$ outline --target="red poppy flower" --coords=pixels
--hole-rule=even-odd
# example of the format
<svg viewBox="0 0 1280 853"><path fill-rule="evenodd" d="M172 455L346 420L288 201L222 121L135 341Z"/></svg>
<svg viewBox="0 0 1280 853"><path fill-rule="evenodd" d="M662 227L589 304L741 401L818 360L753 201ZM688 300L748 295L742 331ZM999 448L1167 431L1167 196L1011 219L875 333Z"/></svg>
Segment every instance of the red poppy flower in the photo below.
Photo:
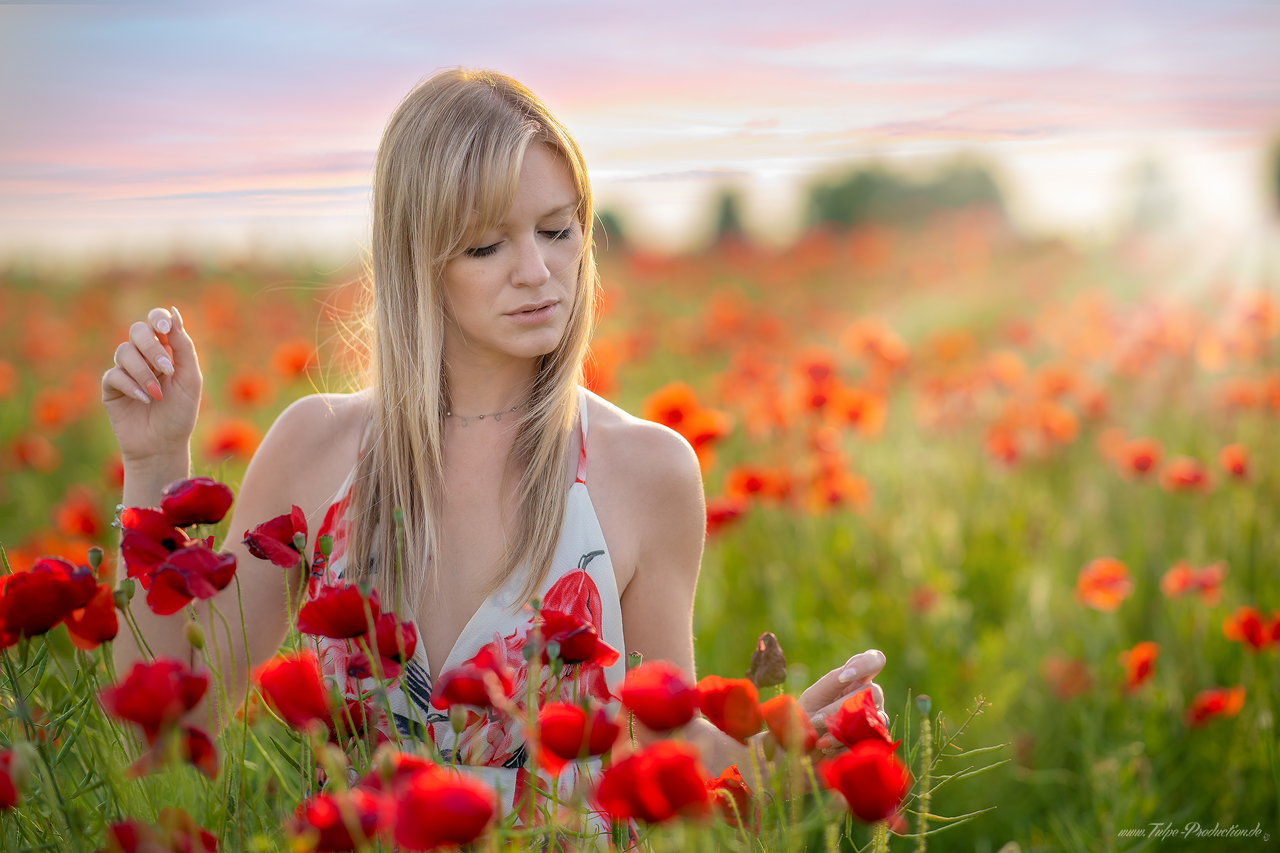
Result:
<svg viewBox="0 0 1280 853"><path fill-rule="evenodd" d="M1177 597L1194 591L1198 593L1203 603L1211 606L1217 603L1220 593L1220 586L1227 573L1227 566L1223 561L1199 569L1193 568L1185 561L1179 561L1169 569L1161 579L1161 590L1167 597Z"/></svg>
<svg viewBox="0 0 1280 853"><path fill-rule="evenodd" d="M555 610L543 609L539 613L536 629L540 632L543 646L542 661L545 665L551 663L547 648L552 641L559 645L559 658L566 664L587 663L607 667L615 663L621 654L611 646L599 639L597 632L591 623L576 616Z"/></svg>
<svg viewBox="0 0 1280 853"><path fill-rule="evenodd" d="M898 743L891 744L877 738L869 738L857 743L847 753L818 765L819 776L826 786L839 792L845 799L851 812L863 821L870 822L886 819L896 811L910 788L911 779L909 771L894 754Z"/></svg>
<svg viewBox="0 0 1280 853"><path fill-rule="evenodd" d="M578 706L560 702L550 702L543 707L538 716L539 763L557 777L567 763L603 754L611 748L621 729L611 720L603 707L596 707L589 712Z"/></svg>
<svg viewBox="0 0 1280 853"><path fill-rule="evenodd" d="M862 690L845 700L837 711L825 720L827 728L832 737L849 747L865 739L878 739L886 743L891 743L890 734L876 706L870 689Z"/></svg>
<svg viewBox="0 0 1280 853"><path fill-rule="evenodd" d="M365 601L357 584L339 583L319 586L316 594L300 608L297 618L297 626L300 633L329 637L335 639L346 639L368 634L370 617L376 623L381 614L379 597L376 589L370 589L368 601L369 613L365 608Z"/></svg>
<svg viewBox="0 0 1280 853"><path fill-rule="evenodd" d="M730 496L723 496L709 499L706 505L706 534L708 538L713 537L723 529L738 519L745 513L749 506L748 502L742 498Z"/></svg>
<svg viewBox="0 0 1280 853"><path fill-rule="evenodd" d="M746 823L758 823L758 815L753 815L752 802L752 794L736 764L728 767L717 777L709 782L708 789L713 799L714 811L726 822L735 826L742 826Z"/></svg>
<svg viewBox="0 0 1280 853"><path fill-rule="evenodd" d="M1222 448L1219 454L1219 464L1226 473L1236 479L1247 479L1249 472L1249 459L1247 451L1243 445L1237 444L1231 444Z"/></svg>
<svg viewBox="0 0 1280 853"><path fill-rule="evenodd" d="M683 671L668 661L655 661L644 663L628 672L619 693L621 701L643 725L657 733L685 725L693 718L698 702L698 692L689 682Z"/></svg>
<svg viewBox="0 0 1280 853"><path fill-rule="evenodd" d="M210 599L231 582L236 570L236 556L229 552L218 553L200 542L178 549L152 571L150 588L146 598L147 606L159 616L170 615L179 611L194 599Z"/></svg>
<svg viewBox="0 0 1280 853"><path fill-rule="evenodd" d="M6 634L33 636L44 634L77 609L84 607L92 600L97 591L96 578L92 569L86 566L78 567L60 557L47 557L37 560L30 570L9 575L0 580L0 625Z"/></svg>
<svg viewBox="0 0 1280 853"><path fill-rule="evenodd" d="M85 607L72 611L65 619L72 643L78 648L87 651L92 651L101 643L114 639L118 632L118 620L111 587L106 584L99 584L93 597Z"/></svg>
<svg viewBox="0 0 1280 853"><path fill-rule="evenodd" d="M1126 671L1126 689L1131 692L1136 690L1153 676L1155 663L1159 653L1159 645L1151 641L1138 642L1132 649L1121 653L1119 657L1120 662Z"/></svg>
<svg viewBox="0 0 1280 853"><path fill-rule="evenodd" d="M303 374L318 364L318 356L315 346L307 340L300 338L283 342L276 346L271 357L272 366L284 379L291 380Z"/></svg>
<svg viewBox="0 0 1280 853"><path fill-rule="evenodd" d="M331 709L327 721L330 742L340 746L344 745L354 736L367 736L373 727L377 713L370 702L356 698L347 698L346 703Z"/></svg>
<svg viewBox="0 0 1280 853"><path fill-rule="evenodd" d="M402 664L414 654L418 639L415 625L409 621L400 622L394 613L387 612L378 617L375 628L375 651L379 654L380 676L387 679L398 677L401 671ZM362 642L348 659L347 674L355 678L370 678L375 674L369 657Z"/></svg>
<svg viewBox="0 0 1280 853"><path fill-rule="evenodd" d="M1210 484L1207 473L1202 465L1196 460L1189 457L1176 457L1168 462L1161 472L1160 481L1162 486L1166 491L1173 492L1207 490Z"/></svg>
<svg viewBox="0 0 1280 853"><path fill-rule="evenodd" d="M95 540L102 532L104 527L101 514L92 492L81 484L69 487L63 501L54 508L56 524L62 534L72 537L85 537Z"/></svg>
<svg viewBox="0 0 1280 853"><path fill-rule="evenodd" d="M100 692L99 697L103 708L114 716L138 724L143 730L149 744L154 744L161 731L178 722L185 713L195 707L203 696L208 686L208 677L203 674L194 674L182 663L174 659L158 658L150 663L135 663L123 681Z"/></svg>
<svg viewBox="0 0 1280 853"><path fill-rule="evenodd" d="M686 742L660 741L621 760L604 771L595 792L595 799L601 811L618 820L640 819L652 823L664 822L677 816L700 817L709 813L711 802L708 774L699 759L697 749Z"/></svg>
<svg viewBox="0 0 1280 853"><path fill-rule="evenodd" d="M181 723L167 735L163 735L130 766L127 775L132 778L148 775L164 769L175 755L184 762L193 766L210 780L217 779L219 761L216 749L209 735L199 728ZM170 745L169 738L177 738L176 749Z"/></svg>
<svg viewBox="0 0 1280 853"><path fill-rule="evenodd" d="M363 789L354 789L322 794L305 800L298 806L287 828L288 834L305 842L305 849L316 851L349 851L366 844L375 837L390 817L387 802L380 796Z"/></svg>
<svg viewBox="0 0 1280 853"><path fill-rule="evenodd" d="M192 543L185 533L170 523L161 511L150 508L125 508L120 518L123 529L121 552L127 568L128 576L140 578L144 588L150 588L150 571L167 559L171 553Z"/></svg>
<svg viewBox="0 0 1280 853"><path fill-rule="evenodd" d="M513 675L506 665L504 655L490 644L482 648L477 654L457 668L444 672L437 681L432 692L431 705L438 709L445 710L456 704L486 707L501 704L509 697L513 688Z"/></svg>
<svg viewBox="0 0 1280 853"><path fill-rule="evenodd" d="M375 761L373 768L357 781L357 786L376 792L393 793L403 783L420 773L444 773L442 769L431 761L411 753L391 751L387 762Z"/></svg>
<svg viewBox="0 0 1280 853"><path fill-rule="evenodd" d="M1273 613L1270 618L1264 618L1257 608L1241 606L1223 622L1223 635L1229 641L1242 643L1254 654L1271 646L1276 640L1275 635L1280 627L1280 614Z"/></svg>
<svg viewBox="0 0 1280 853"><path fill-rule="evenodd" d="M818 736L807 714L803 712L794 696L784 694L765 701L759 708L770 733L784 749L796 749L807 754L814 749Z"/></svg>
<svg viewBox="0 0 1280 853"><path fill-rule="evenodd" d="M1163 455L1163 448L1160 442L1151 438L1138 438L1126 442L1120 447L1117 456L1117 463L1122 473L1133 476L1143 476L1153 471L1158 467Z"/></svg>
<svg viewBox="0 0 1280 853"><path fill-rule="evenodd" d="M1062 702L1089 691L1092 687L1092 679L1085 662L1079 659L1065 657L1060 654L1051 654L1042 661L1041 673L1050 686L1055 696Z"/></svg>
<svg viewBox="0 0 1280 853"><path fill-rule="evenodd" d="M759 731L763 722L758 705L758 692L754 684L748 679L728 679L711 674L697 683L700 710L715 726L744 744L747 738Z"/></svg>
<svg viewBox="0 0 1280 853"><path fill-rule="evenodd" d="M1191 727L1201 727L1217 717L1228 718L1236 716L1242 708L1246 690L1241 684L1231 688L1214 688L1201 691L1194 697L1185 714L1185 723Z"/></svg>
<svg viewBox="0 0 1280 853"><path fill-rule="evenodd" d="M133 820L118 822L107 826L102 853L167 853L174 850L183 853L216 853L217 836L201 827L181 809L166 808L161 810L157 827Z"/></svg>
<svg viewBox="0 0 1280 853"><path fill-rule="evenodd" d="M255 678L267 703L290 727L300 730L307 729L315 720L325 724L330 718L329 697L313 652L305 651L298 654L283 654L271 659L257 669Z"/></svg>
<svg viewBox="0 0 1280 853"><path fill-rule="evenodd" d="M168 522L177 527L186 527L197 524L216 524L222 520L234 500L231 489L207 476L176 481L166 486L161 493L160 508Z"/></svg>
<svg viewBox="0 0 1280 853"><path fill-rule="evenodd" d="M1111 612L1118 609L1123 600L1132 593L1134 586L1124 563L1114 558L1104 557L1093 560L1082 569L1078 576L1075 597L1078 602L1103 612Z"/></svg>
<svg viewBox="0 0 1280 853"><path fill-rule="evenodd" d="M18 787L15 780L15 770L14 766L15 752L11 749L0 749L0 811L16 808L20 798Z"/></svg>
<svg viewBox="0 0 1280 853"><path fill-rule="evenodd" d="M491 826L497 813L497 796L492 787L469 775L439 771L415 773L396 790L394 837L397 845L412 850L429 850L448 845L464 845L475 841Z"/></svg>
<svg viewBox="0 0 1280 853"><path fill-rule="evenodd" d="M254 424L244 419L231 418L220 421L208 433L204 447L205 456L213 460L222 460L229 457L250 458L253 454L261 440L261 432Z"/></svg>
<svg viewBox="0 0 1280 853"><path fill-rule="evenodd" d="M295 505L288 514L275 517L245 533L243 543L254 556L286 569L298 566L300 550L294 545L294 536L300 532L305 539L307 532L306 515Z"/></svg>

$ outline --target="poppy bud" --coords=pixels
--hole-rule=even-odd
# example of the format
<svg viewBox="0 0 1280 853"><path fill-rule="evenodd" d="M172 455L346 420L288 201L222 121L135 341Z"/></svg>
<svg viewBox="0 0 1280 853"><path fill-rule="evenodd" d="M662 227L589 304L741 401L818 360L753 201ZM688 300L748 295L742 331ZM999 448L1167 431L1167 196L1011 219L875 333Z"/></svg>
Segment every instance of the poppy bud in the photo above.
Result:
<svg viewBox="0 0 1280 853"><path fill-rule="evenodd" d="M931 710L931 700L929 696L925 694L919 694L915 700L915 704L918 711L923 717L929 717Z"/></svg>
<svg viewBox="0 0 1280 853"><path fill-rule="evenodd" d="M317 548L327 562L332 552L333 538L330 534L326 534L319 537L317 541Z"/></svg>
<svg viewBox="0 0 1280 853"><path fill-rule="evenodd" d="M751 664L747 677L758 687L768 687L783 684L786 680L786 662L784 653L775 635L770 632L764 632L758 639L757 646L751 657Z"/></svg>
<svg viewBox="0 0 1280 853"><path fill-rule="evenodd" d="M87 555L89 564L95 571L101 566L104 554L103 549L97 546L94 546L88 549Z"/></svg>
<svg viewBox="0 0 1280 853"><path fill-rule="evenodd" d="M197 622L193 620L187 622L184 627L185 638L192 647L196 649L203 649L205 644L204 632L201 625Z"/></svg>
<svg viewBox="0 0 1280 853"><path fill-rule="evenodd" d="M534 612L536 613L540 611L542 606L542 602L541 598L535 596L530 600L529 605Z"/></svg>
<svg viewBox="0 0 1280 853"><path fill-rule="evenodd" d="M557 657L552 659L550 666L550 669L553 676L559 676L564 668L564 662L561 658Z"/></svg>
<svg viewBox="0 0 1280 853"><path fill-rule="evenodd" d="M123 611L127 609L130 597L123 588L117 588L112 594L114 606L119 610Z"/></svg>
<svg viewBox="0 0 1280 853"><path fill-rule="evenodd" d="M643 663L643 653L636 651L628 653L626 668L629 671L639 666Z"/></svg>
<svg viewBox="0 0 1280 853"><path fill-rule="evenodd" d="M560 660L561 650L560 642L553 640L546 644L546 657L552 662Z"/></svg>
<svg viewBox="0 0 1280 853"><path fill-rule="evenodd" d="M299 532L294 532L292 539L293 548L300 553L304 550L306 541L306 534Z"/></svg>
<svg viewBox="0 0 1280 853"><path fill-rule="evenodd" d="M527 642L522 649L522 656L526 662L530 662L536 654L536 648L534 642Z"/></svg>
<svg viewBox="0 0 1280 853"><path fill-rule="evenodd" d="M450 724L451 728L455 734L460 734L466 729L467 712L464 706L459 705L455 705L450 708L449 715Z"/></svg>

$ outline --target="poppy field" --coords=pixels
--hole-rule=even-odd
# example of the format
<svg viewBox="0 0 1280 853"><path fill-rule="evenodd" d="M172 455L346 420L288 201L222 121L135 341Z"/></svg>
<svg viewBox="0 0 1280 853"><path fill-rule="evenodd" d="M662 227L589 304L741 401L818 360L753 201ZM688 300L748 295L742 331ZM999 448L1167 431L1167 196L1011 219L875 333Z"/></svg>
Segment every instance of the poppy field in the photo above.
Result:
<svg viewBox="0 0 1280 853"><path fill-rule="evenodd" d="M300 395L352 389L364 355L352 328L362 286L354 274L278 264L184 263L51 274L16 267L0 272L0 539L9 565L0 597L0 847L6 850L296 850L450 846L545 848L547 837L664 849L1028 850L1263 849L1280 830L1280 771L1275 724L1280 617L1280 437L1280 282L1274 269L1245 282L1229 269L1187 286L1185 249L1136 235L1093 249L1020 237L988 209L966 208L913 226L813 229L782 250L729 235L702 251L667 257L616 241L600 255L601 311L586 382L597 394L684 435L699 454L706 489L708 537L695 611L696 685L650 661L631 671L616 715L558 700L563 680L606 652L570 649L555 610L531 616L522 697L495 662L476 659L437 690L454 731L465 732L477 707L523 720L544 754L530 758L544 773L604 752L634 717L695 708L735 737L770 731L774 796L751 797L753 767L710 780L679 736L610 761L590 791L564 803L530 786L526 813L493 814L489 795L439 753L378 743L379 685L396 678L416 637L377 591L333 588L322 612L295 601L296 630L278 657L257 671L246 707L217 696L235 722L212 734L182 718L216 683L213 638L189 631L190 650L127 673L112 671L106 643L131 627L120 605L132 595L180 620L190 603L236 587L215 543L255 533L263 557L284 566L327 559L332 542L282 516L253 531L226 531L222 491L203 480L176 487L165 507L116 509L123 474L97 385L127 327L154 305L177 305L200 351L206 393L193 446L194 474L236 490L246 462L275 416ZM882 649L888 730L855 702L812 732L787 698L866 648ZM313 637L348 642L374 688L337 702L319 679ZM767 667L765 631L775 635L787 665ZM821 757L831 738L853 745L839 764ZM650 717L656 731L680 724Z"/></svg>

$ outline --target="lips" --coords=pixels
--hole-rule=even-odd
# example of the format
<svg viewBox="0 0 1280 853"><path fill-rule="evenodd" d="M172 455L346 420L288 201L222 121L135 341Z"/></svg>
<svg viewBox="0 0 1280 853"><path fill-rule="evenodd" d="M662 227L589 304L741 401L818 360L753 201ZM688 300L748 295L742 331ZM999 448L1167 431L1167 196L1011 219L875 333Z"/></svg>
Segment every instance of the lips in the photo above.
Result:
<svg viewBox="0 0 1280 853"><path fill-rule="evenodd" d="M505 314L515 323L523 325L539 325L549 321L558 309L559 301L554 299L525 305L515 311Z"/></svg>
<svg viewBox="0 0 1280 853"><path fill-rule="evenodd" d="M533 314L538 311L556 304L558 300L550 299L535 303L529 303L507 314L510 316Z"/></svg>

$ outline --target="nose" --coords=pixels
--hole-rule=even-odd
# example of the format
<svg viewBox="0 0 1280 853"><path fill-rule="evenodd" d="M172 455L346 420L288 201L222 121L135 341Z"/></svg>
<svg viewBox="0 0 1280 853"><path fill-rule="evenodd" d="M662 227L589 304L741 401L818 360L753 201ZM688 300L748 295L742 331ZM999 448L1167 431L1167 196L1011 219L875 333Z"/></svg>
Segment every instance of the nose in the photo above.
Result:
<svg viewBox="0 0 1280 853"><path fill-rule="evenodd" d="M538 241L535 233L525 239L518 241L514 267L511 273L511 281L513 285L520 286L538 287L546 283L551 276L543 255L543 250Z"/></svg>

